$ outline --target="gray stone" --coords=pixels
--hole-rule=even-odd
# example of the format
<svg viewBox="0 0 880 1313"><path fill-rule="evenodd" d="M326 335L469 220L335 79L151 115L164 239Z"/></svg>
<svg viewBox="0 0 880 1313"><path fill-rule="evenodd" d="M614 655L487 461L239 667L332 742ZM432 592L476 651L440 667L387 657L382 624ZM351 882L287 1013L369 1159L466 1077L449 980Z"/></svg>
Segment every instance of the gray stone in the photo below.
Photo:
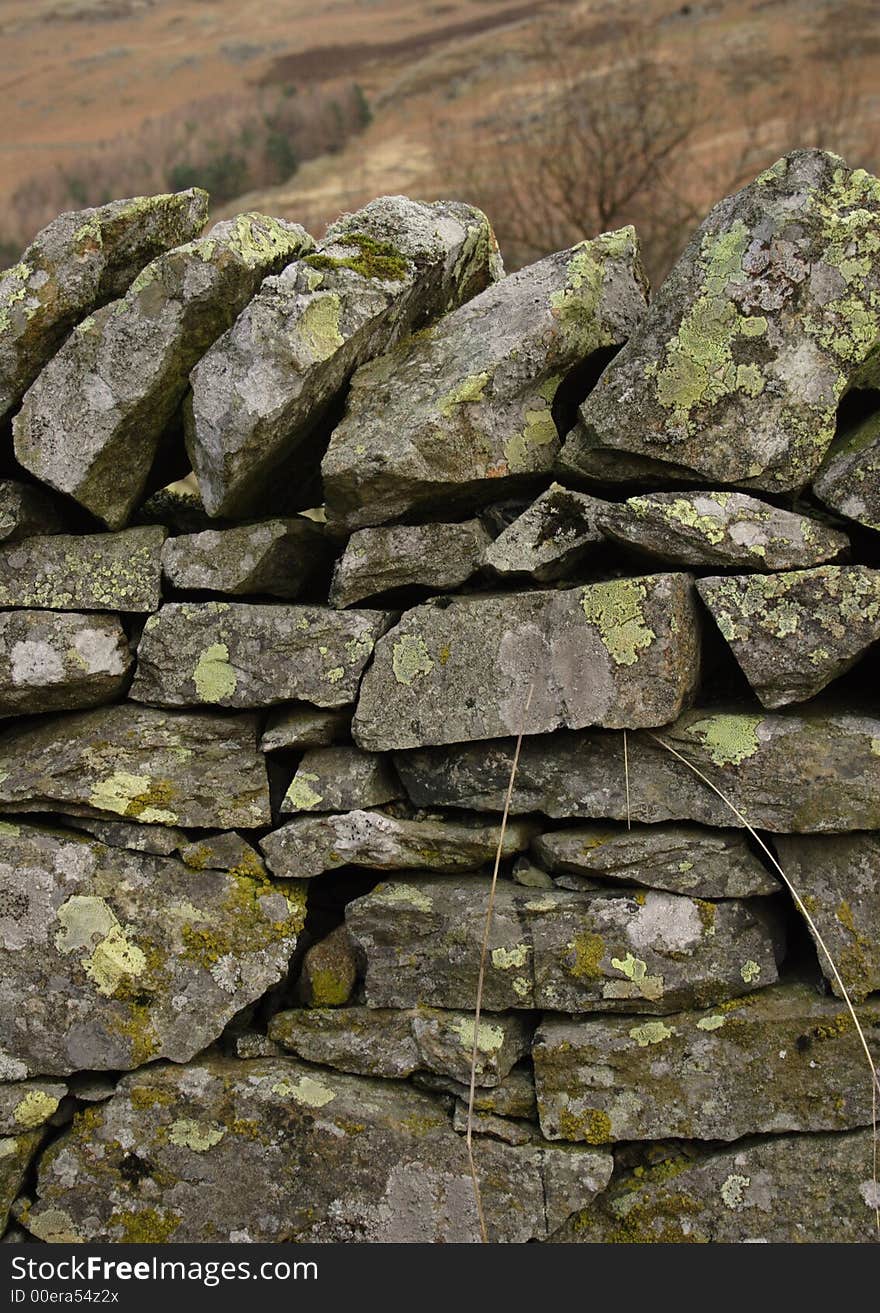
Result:
<svg viewBox="0 0 880 1313"><path fill-rule="evenodd" d="M474 1106L476 1111L497 1116L537 1121L537 1107L533 1074L530 1066L518 1063L498 1085L491 1087L477 1086L474 1091ZM418 1072L413 1075L413 1084L433 1092L444 1092L452 1095L467 1105L469 1094L469 1082L456 1082L447 1077L440 1077L433 1073Z"/></svg>
<svg viewBox="0 0 880 1313"><path fill-rule="evenodd" d="M55 1113L67 1093L67 1084L42 1080L31 1080L0 1084L0 1135L13 1136L45 1124Z"/></svg>
<svg viewBox="0 0 880 1313"><path fill-rule="evenodd" d="M236 1037L235 1044L235 1055L239 1058L256 1058L277 1057L283 1055L280 1047L259 1032L248 1031Z"/></svg>
<svg viewBox="0 0 880 1313"><path fill-rule="evenodd" d="M14 480L0 480L0 540L9 543L23 538L60 532L64 526L63 518L55 500L47 490Z"/></svg>
<svg viewBox="0 0 880 1313"><path fill-rule="evenodd" d="M478 520L472 519L461 523L389 526L359 530L351 536L334 570L329 599L332 606L344 607L393 589L415 585L437 590L455 589L465 582L478 568L483 553L492 539Z"/></svg>
<svg viewBox="0 0 880 1313"><path fill-rule="evenodd" d="M875 240L880 208L880 182L862 169L852 170L837 155L802 149L784 157L744 189L715 206L656 295L639 331L613 360L581 408L581 422L568 437L561 457L564 469L618 479L658 475L668 481L692 479L777 491L800 488L814 476L834 436L838 402L848 387L876 385L880 331L880 251Z"/></svg>
<svg viewBox="0 0 880 1313"><path fill-rule="evenodd" d="M95 1103L102 1102L111 1097L115 1093L116 1079L115 1075L108 1076L97 1073L86 1072L73 1074L68 1080L68 1087L72 1096L86 1103Z"/></svg>
<svg viewBox="0 0 880 1313"><path fill-rule="evenodd" d="M217 1038L233 1015L283 978L305 918L305 898L301 888L213 872L195 873L174 859L127 853L71 833L22 825L16 835L6 826L0 834L3 923L0 981L2 1062L16 1078L38 1073L61 1075L79 1070L130 1069L161 1056L184 1062Z"/></svg>
<svg viewBox="0 0 880 1313"><path fill-rule="evenodd" d="M0 608L39 608L53 610L104 610L126 612L153 612L159 607L161 595L161 552L166 533L163 527L134 528L113 534L37 536L0 546Z"/></svg>
<svg viewBox="0 0 880 1313"><path fill-rule="evenodd" d="M138 651L138 666L130 694L132 700L174 707L210 705L232 708L262 707L300 698L321 706L334 707L350 704L357 695L360 677L378 639L391 619L385 612L358 610L339 612L326 607L214 602L167 603L145 626Z"/></svg>
<svg viewBox="0 0 880 1313"><path fill-rule="evenodd" d="M12 410L76 322L107 301L121 295L138 272L159 253L197 236L207 218L208 196L204 191L194 189L184 192L118 201L96 208L62 214L39 233L18 264L0 273L0 420Z"/></svg>
<svg viewBox="0 0 880 1313"><path fill-rule="evenodd" d="M329 746L349 737L351 713L347 708L318 708L307 706L295 706L274 711L270 715L261 739L261 748L265 753L286 749L301 750Z"/></svg>
<svg viewBox="0 0 880 1313"><path fill-rule="evenodd" d="M333 433L322 468L329 519L352 529L443 506L468 508L492 501L510 491L534 486L535 477L551 472L561 444L551 408L562 378L596 351L623 343L635 329L645 309L647 288L633 228L624 228L550 256L488 288L467 305L358 370L352 379L345 416Z"/></svg>
<svg viewBox="0 0 880 1313"><path fill-rule="evenodd" d="M306 878L350 864L380 870L424 869L442 871L472 871L494 860L499 840L500 826L458 819L407 820L378 811L355 810L350 813L306 816L292 820L260 841L272 873L285 878ZM505 832L502 855L507 858L527 848L536 828L533 822L512 820Z"/></svg>
<svg viewBox="0 0 880 1313"><path fill-rule="evenodd" d="M813 482L813 490L824 503L841 514L875 531L880 531L880 414L875 414L851 431L840 436L829 448L822 466Z"/></svg>
<svg viewBox="0 0 880 1313"><path fill-rule="evenodd" d="M692 699L699 673L699 620L689 575L656 575L633 579L619 579L575 589L453 599L448 605L427 604L406 612L398 625L377 644L375 659L365 676L353 724L354 739L367 750L388 750L489 738L520 731L530 734L597 724L614 728L661 725L675 718Z"/></svg>
<svg viewBox="0 0 880 1313"><path fill-rule="evenodd" d="M178 850L180 858L187 867L193 870L222 870L234 875L243 875L258 881L268 880L268 873L261 857L248 841L239 834L233 831L211 835L205 835L194 841L186 841Z"/></svg>
<svg viewBox="0 0 880 1313"><path fill-rule="evenodd" d="M137 819L140 823L200 828L256 828L271 823L265 762L256 745L256 722L254 716L221 717L205 713L175 714L123 704L15 726L0 734L0 804L11 811L54 811L75 815Z"/></svg>
<svg viewBox="0 0 880 1313"><path fill-rule="evenodd" d="M543 867L557 875L560 887L579 888L579 883L566 884L566 876L587 877L594 888L597 881L620 882L708 899L737 898L780 892L782 883L768 871L749 846L744 835L736 831L704 829L696 826L666 824L653 826L581 826L540 835L533 843L533 852Z"/></svg>
<svg viewBox="0 0 880 1313"><path fill-rule="evenodd" d="M501 271L494 239L484 214L460 203L419 204L402 197L383 197L332 225L316 253L289 266L283 273L264 282L260 292L192 372L193 399L187 418L187 443L207 509L213 515L245 515L258 507L282 470L295 458L301 480L304 451L310 457L309 439L355 368L416 327L479 292Z"/></svg>
<svg viewBox="0 0 880 1313"><path fill-rule="evenodd" d="M595 1143L672 1138L728 1141L756 1133L852 1129L872 1123L871 1075L848 1011L838 1002L820 998L808 984L778 985L715 1010L683 1012L649 1022L626 1016L579 1019L544 1017L532 1047L541 1130L546 1138ZM880 1037L880 1001L863 1009L860 1019L870 1042Z"/></svg>
<svg viewBox="0 0 880 1313"><path fill-rule="evenodd" d="M107 845L162 856L171 856L190 844L190 839L184 831L169 825L156 826L140 824L136 821L111 821L85 817L70 818L77 830L85 831Z"/></svg>
<svg viewBox="0 0 880 1313"><path fill-rule="evenodd" d="M289 599L297 597L318 568L328 559L328 548L324 534L312 520L301 517L272 520L220 530L212 530L170 538L166 541L162 555L163 574L176 589L205 591L231 595L264 594Z"/></svg>
<svg viewBox="0 0 880 1313"><path fill-rule="evenodd" d="M825 566L814 569L761 576L739 576L699 579L697 590L762 704L770 709L810 698L851 667L880 636L880 571L860 566Z"/></svg>
<svg viewBox="0 0 880 1313"><path fill-rule="evenodd" d="M302 758L281 805L281 813L347 811L375 807L403 797L403 791L388 757L380 754L366 753L354 747L342 746L308 750Z"/></svg>
<svg viewBox="0 0 880 1313"><path fill-rule="evenodd" d="M20 610L0 613L0 716L56 711L95 706L112 700L123 691L133 660L125 633L116 616Z"/></svg>
<svg viewBox="0 0 880 1313"><path fill-rule="evenodd" d="M298 998L306 1008L330 1008L343 1007L350 1002L356 986L358 974L358 965L356 952L346 927L342 923L320 941L312 945L304 954L297 987Z"/></svg>
<svg viewBox="0 0 880 1313"><path fill-rule="evenodd" d="M12 1136L0 1138L0 1234L5 1230L12 1207L23 1186L27 1172L44 1138L44 1133L41 1129Z"/></svg>
<svg viewBox="0 0 880 1313"><path fill-rule="evenodd" d="M498 1117L488 1112L475 1110L471 1122L473 1134L493 1137L509 1145L521 1145L540 1142L541 1138L537 1128L529 1123ZM461 1135L466 1135L468 1131L468 1102L459 1098L454 1105L452 1124L454 1129Z"/></svg>
<svg viewBox="0 0 880 1313"><path fill-rule="evenodd" d="M784 939L779 913L764 900L709 903L663 892L594 894L526 890L502 880L497 887L482 1003L489 1010L545 1008L575 1013L595 1011L667 1013L686 1007L703 1007L775 982ZM368 1006L388 1008L422 1005L453 1008L474 1008L489 886L485 878L421 877L414 873L404 879L384 882L346 907L346 923L366 962L365 995Z"/></svg>
<svg viewBox="0 0 880 1313"><path fill-rule="evenodd" d="M787 511L748 495L731 491L684 491L665 493L649 493L631 498L622 504L607 504L599 522L605 535L662 561L679 566L737 568L760 572L811 567L836 558L850 546L847 536L808 516Z"/></svg>
<svg viewBox="0 0 880 1313"><path fill-rule="evenodd" d="M530 507L514 520L484 552L482 563L497 577L526 577L538 582L548 582L572 576L605 538L598 527L600 516L608 504L586 494L568 490L555 482Z"/></svg>

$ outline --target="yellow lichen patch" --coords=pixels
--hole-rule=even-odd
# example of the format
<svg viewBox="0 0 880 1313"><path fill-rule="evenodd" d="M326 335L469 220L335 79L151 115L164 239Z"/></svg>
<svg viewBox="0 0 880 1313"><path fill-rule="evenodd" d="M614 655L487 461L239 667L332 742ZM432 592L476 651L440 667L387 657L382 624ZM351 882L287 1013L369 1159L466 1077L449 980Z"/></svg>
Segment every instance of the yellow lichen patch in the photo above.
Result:
<svg viewBox="0 0 880 1313"><path fill-rule="evenodd" d="M487 372L483 372L476 375L466 377L461 383L439 399L437 407L441 415L448 418L454 413L457 407L463 404L479 402L482 398L490 376Z"/></svg>
<svg viewBox="0 0 880 1313"><path fill-rule="evenodd" d="M218 642L207 647L201 654L193 673L193 679L199 701L213 703L220 702L234 693L237 685L237 675L229 660L229 652L226 643Z"/></svg>
<svg viewBox="0 0 880 1313"><path fill-rule="evenodd" d="M752 960L747 960L741 968L740 974L745 984L749 984L757 980L761 974L761 968L759 964Z"/></svg>
<svg viewBox="0 0 880 1313"><path fill-rule="evenodd" d="M612 1124L609 1115L601 1109L589 1108L579 1111L574 1111L568 1108L562 1108L558 1115L559 1131L564 1139L584 1142L595 1145L605 1143L612 1139Z"/></svg>
<svg viewBox="0 0 880 1313"><path fill-rule="evenodd" d="M600 963L606 951L604 941L600 935L585 932L575 936L566 946L572 959L568 967L570 974L577 979L586 980L602 979L604 973Z"/></svg>
<svg viewBox="0 0 880 1313"><path fill-rule="evenodd" d="M500 1050L504 1042L504 1032L501 1027L482 1022L476 1032L477 1038L476 1046L479 1051L492 1054ZM472 1050L474 1045L475 1025L473 1018L461 1018L452 1024L451 1028L459 1037L465 1049Z"/></svg>
<svg viewBox="0 0 880 1313"><path fill-rule="evenodd" d="M392 658L392 670L398 683L411 686L419 676L427 676L435 666L429 654L423 638L419 635L403 634L393 647Z"/></svg>
<svg viewBox="0 0 880 1313"><path fill-rule="evenodd" d="M716 1013L702 1018L697 1023L697 1028L704 1031L713 1031L718 1029L725 1025L725 1019L724 1015Z"/></svg>
<svg viewBox="0 0 880 1313"><path fill-rule="evenodd" d="M142 975L146 965L145 955L137 945L131 943L110 906L101 897L74 895L59 907L56 916L62 928L55 934L55 946L65 955L78 950L87 950L81 960L84 970L97 986L99 993L109 996L114 993L123 977Z"/></svg>
<svg viewBox="0 0 880 1313"><path fill-rule="evenodd" d="M674 1027L668 1027L661 1021L648 1021L629 1030L630 1037L636 1040L639 1047L645 1047L659 1043L673 1036L676 1032Z"/></svg>
<svg viewBox="0 0 880 1313"><path fill-rule="evenodd" d="M528 473L545 467L547 453L543 450L558 442L559 435L548 403L527 408L523 414L523 429L504 442L504 453L510 473Z"/></svg>
<svg viewBox="0 0 880 1313"><path fill-rule="evenodd" d="M746 714L720 714L692 723L687 730L688 736L695 736L716 765L738 765L758 752L760 745L757 734L758 729L764 721L764 717Z"/></svg>
<svg viewBox="0 0 880 1313"><path fill-rule="evenodd" d="M291 783L283 800L282 811L308 811L316 809L323 802L323 797L310 786L318 781L319 777L313 773L299 771Z"/></svg>
<svg viewBox="0 0 880 1313"><path fill-rule="evenodd" d="M178 1119L171 1123L168 1132L169 1141L179 1147L185 1147L197 1152L205 1152L220 1142L226 1133L225 1128L215 1123L205 1123L190 1119Z"/></svg>
<svg viewBox="0 0 880 1313"><path fill-rule="evenodd" d="M292 1098L297 1102L311 1107L318 1108L325 1106L336 1098L336 1093L330 1088L319 1081L309 1076L303 1076L294 1081L286 1079L272 1086L272 1093L283 1099Z"/></svg>
<svg viewBox="0 0 880 1313"><path fill-rule="evenodd" d="M612 958L611 965L630 980L636 983L643 980L647 973L647 966L645 962L636 958L629 951L624 959Z"/></svg>
<svg viewBox="0 0 880 1313"><path fill-rule="evenodd" d="M340 332L340 318L341 302L337 293L329 292L316 295L301 313L298 325L298 335L311 360L316 362L327 359L334 354L339 347L343 346L345 340Z"/></svg>
<svg viewBox="0 0 880 1313"><path fill-rule="evenodd" d="M409 884L397 883L377 886L370 895L373 900L387 906L392 906L401 904L416 908L421 911L431 911L433 906L431 898L415 886Z"/></svg>
<svg viewBox="0 0 880 1313"><path fill-rule="evenodd" d="M749 1177L737 1174L730 1174L720 1186L720 1193L725 1206L732 1210L740 1210L744 1204L744 1193L751 1182Z"/></svg>
<svg viewBox="0 0 880 1313"><path fill-rule="evenodd" d="M28 1091L19 1104L15 1107L14 1114L15 1121L25 1129L32 1129L44 1123L57 1110L59 1103L59 1099L39 1089L33 1089Z"/></svg>
<svg viewBox="0 0 880 1313"><path fill-rule="evenodd" d="M492 964L498 969L505 970L515 967L521 967L525 965L531 950L527 944L519 943L510 948L500 947L491 951Z"/></svg>
<svg viewBox="0 0 880 1313"><path fill-rule="evenodd" d="M176 824L178 816L166 807L155 805L170 802L173 796L173 788L168 781L152 781L149 777L136 775L123 771L119 771L95 785L89 799L90 805L101 811L110 811L123 816L136 818L146 823Z"/></svg>
<svg viewBox="0 0 880 1313"><path fill-rule="evenodd" d="M636 579L620 579L585 587L581 595L581 603L586 619L597 628L600 637L613 662L618 665L632 665L638 660L640 651L650 647L657 635L646 623L643 608L646 591L645 585Z"/></svg>

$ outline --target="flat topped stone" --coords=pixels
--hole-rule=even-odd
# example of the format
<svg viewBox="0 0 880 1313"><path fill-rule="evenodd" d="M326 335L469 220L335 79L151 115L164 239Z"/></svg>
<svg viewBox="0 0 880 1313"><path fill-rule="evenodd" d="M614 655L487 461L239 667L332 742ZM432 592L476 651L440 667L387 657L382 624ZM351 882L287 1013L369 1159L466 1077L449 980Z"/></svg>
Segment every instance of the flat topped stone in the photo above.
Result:
<svg viewBox="0 0 880 1313"><path fill-rule="evenodd" d="M875 235L880 214L880 181L862 169L850 169L840 157L817 150L798 150L784 157L741 191L715 206L654 298L641 326L611 363L582 406L580 423L568 437L561 457L564 468L612 479L659 477L669 482L690 479L778 491L801 488L816 472L834 436L838 402L848 388L876 386L880 329L880 252Z"/></svg>
<svg viewBox="0 0 880 1313"><path fill-rule="evenodd" d="M0 716L67 710L94 706L111 701L123 692L133 659L125 633L117 617L99 614L83 615L42 611L20 610L0 613Z"/></svg>
<svg viewBox="0 0 880 1313"><path fill-rule="evenodd" d="M854 521L876 531L880 531L880 415L875 414L849 433L843 434L832 444L813 483L813 491L827 506Z"/></svg>
<svg viewBox="0 0 880 1313"><path fill-rule="evenodd" d="M0 483L0 541L8 543L24 538L59 533L65 526L61 511L54 497L45 489L18 481L3 479Z"/></svg>
<svg viewBox="0 0 880 1313"><path fill-rule="evenodd" d="M365 676L353 724L354 739L365 749L382 750L482 739L520 731L531 734L595 724L612 727L658 725L673 719L690 700L697 684L699 661L699 622L689 575L668 574L616 580L569 590L472 597L412 609L377 645L374 661Z"/></svg>
<svg viewBox="0 0 880 1313"><path fill-rule="evenodd" d="M482 562L492 574L500 577L523 576L539 582L548 582L571 576L595 548L605 541L599 526L600 517L608 504L586 494L571 491L554 482L485 549Z"/></svg>
<svg viewBox="0 0 880 1313"><path fill-rule="evenodd" d="M364 599L399 588L416 586L438 590L458 588L478 569L483 552L491 541L490 536L477 519L461 523L389 526L359 530L351 536L334 570L329 599L332 606L345 607Z"/></svg>
<svg viewBox="0 0 880 1313"><path fill-rule="evenodd" d="M351 746L313 748L305 752L281 804L282 813L311 812L341 812L376 807L405 796L389 757L381 754L365 753Z"/></svg>
<svg viewBox="0 0 880 1313"><path fill-rule="evenodd" d="M297 597L314 574L328 559L329 548L322 529L311 520L301 517L271 520L219 530L211 530L169 538L163 547L162 566L165 578L176 589L214 592L229 595L270 595L288 599Z"/></svg>
<svg viewBox="0 0 880 1313"><path fill-rule="evenodd" d="M552 409L559 384L569 371L599 349L620 345L632 334L645 310L647 288L633 228L623 228L548 257L501 280L461 308L359 369L352 379L345 416L333 432L322 469L329 519L351 528L383 522L440 505L468 508L496 500L505 488L534 485L534 477L552 470L560 444Z"/></svg>
<svg viewBox="0 0 880 1313"><path fill-rule="evenodd" d="M161 596L161 551L167 530L158 526L147 526L110 534L39 536L0 546L0 608L36 608L56 610L100 610L130 612L152 612L158 608Z"/></svg>
<svg viewBox="0 0 880 1313"><path fill-rule="evenodd" d="M0 1087L0 1135L11 1136L42 1125L52 1117L67 1094L67 1085L63 1082L44 1080L25 1080L8 1083L4 1080Z"/></svg>
<svg viewBox="0 0 880 1313"><path fill-rule="evenodd" d="M348 739L352 712L346 708L319 708L307 706L292 706L278 709L270 713L261 741L261 748L265 753L287 749L300 750L328 746Z"/></svg>

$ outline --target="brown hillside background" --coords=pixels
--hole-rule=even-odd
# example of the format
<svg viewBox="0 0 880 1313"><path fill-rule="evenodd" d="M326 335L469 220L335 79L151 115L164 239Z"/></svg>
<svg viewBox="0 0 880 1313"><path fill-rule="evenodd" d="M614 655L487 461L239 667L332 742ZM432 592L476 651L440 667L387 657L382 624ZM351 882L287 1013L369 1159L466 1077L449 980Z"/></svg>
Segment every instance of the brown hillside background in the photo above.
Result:
<svg viewBox="0 0 880 1313"><path fill-rule="evenodd" d="M4 111L0 132L0 266L12 262L38 229L60 211L130 194L200 184L211 190L217 217L248 207L299 220L317 236L334 217L382 193L403 192L424 200L450 194L480 204L493 219L509 269L606 228L636 222L654 280L662 276L706 207L793 146L816 145L837 150L855 165L880 168L880 4L875 0L743 0L520 3L496 0L175 0L0 0L0 74Z"/></svg>

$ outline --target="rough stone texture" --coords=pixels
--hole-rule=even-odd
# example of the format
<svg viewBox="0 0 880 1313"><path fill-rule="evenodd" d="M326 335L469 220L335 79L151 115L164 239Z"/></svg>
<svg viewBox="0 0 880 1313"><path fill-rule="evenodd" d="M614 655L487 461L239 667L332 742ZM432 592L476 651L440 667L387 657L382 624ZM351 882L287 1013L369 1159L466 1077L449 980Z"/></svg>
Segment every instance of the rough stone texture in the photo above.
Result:
<svg viewBox="0 0 880 1313"><path fill-rule="evenodd" d="M650 493L630 498L624 504L607 504L599 522L605 535L662 561L681 566L740 568L758 572L806 568L837 558L849 545L846 535L808 516L787 511L747 495L731 491L689 491L669 493Z"/></svg>
<svg viewBox="0 0 880 1313"><path fill-rule="evenodd" d="M111 615L84 615L22 610L0 613L0 716L56 711L95 706L112 700L122 691L133 662L127 639L118 618Z"/></svg>
<svg viewBox="0 0 880 1313"><path fill-rule="evenodd" d="M277 1013L269 1025L270 1038L306 1060L357 1074L397 1078L407 1077L419 1070L426 1070L461 1083L469 1083L475 1031L473 1012L458 1012L427 1008L402 1010L362 1007L306 1009ZM478 1033L476 1083L482 1087L492 1087L502 1082L518 1060L530 1053L531 1029L522 1015L483 1013Z"/></svg>
<svg viewBox="0 0 880 1313"><path fill-rule="evenodd" d="M497 499L502 490L529 484L529 477L551 471L560 445L551 406L562 378L594 352L623 343L635 329L645 309L647 288L633 228L624 228L550 256L503 279L462 308L360 369L353 377L345 417L334 431L322 467L329 518L351 528L384 522L437 504L469 507Z"/></svg>
<svg viewBox="0 0 880 1313"><path fill-rule="evenodd" d="M880 835L867 833L849 835L808 837L781 837L775 841L782 867L798 892L811 919L832 955L843 984L851 996L860 999L880 988ZM806 923L816 943L819 963L834 993L841 997L841 988L812 928Z"/></svg>
<svg viewBox="0 0 880 1313"><path fill-rule="evenodd" d="M30 1075L133 1068L161 1056L184 1062L212 1041L238 1010L258 997L283 976L305 918L305 900L300 888L217 873L197 874L173 859L123 853L75 834L24 826L4 827L0 835L0 867L4 919L0 979L0 1013L2 1017L2 1064L13 1080Z"/></svg>
<svg viewBox="0 0 880 1313"><path fill-rule="evenodd" d="M43 1080L32 1080L0 1084L0 1136L14 1136L24 1131L33 1129L44 1124L54 1115L67 1092L67 1084Z"/></svg>
<svg viewBox="0 0 880 1313"><path fill-rule="evenodd" d="M406 820L378 811L357 810L344 814L305 816L292 820L263 839L261 845L273 874L288 878L306 878L350 864L381 870L432 869L440 871L473 871L494 859L499 841L500 826L450 819ZM505 832L502 855L507 858L528 847L536 829L532 822L512 818Z"/></svg>
<svg viewBox="0 0 880 1313"><path fill-rule="evenodd" d="M298 698L326 707L346 706L356 698L362 670L391 617L381 611L336 611L323 607L217 602L167 603L145 626L138 651L138 665L130 696L136 701L175 707L211 705L229 708L263 707Z"/></svg>
<svg viewBox="0 0 880 1313"><path fill-rule="evenodd" d="M533 853L543 868L557 875L559 886L578 889L583 878L595 889L598 881L614 881L710 899L737 898L780 892L782 883L767 870L742 835L734 831L709 830L695 826L666 824L654 826L581 826L540 835L533 843Z"/></svg>
<svg viewBox="0 0 880 1313"><path fill-rule="evenodd" d="M340 924L321 941L311 946L304 954L297 989L299 999L306 1008L331 1008L344 1007L351 999L357 981L358 967L354 946L346 927Z"/></svg>
<svg viewBox="0 0 880 1313"><path fill-rule="evenodd" d="M574 1020L544 1017L532 1047L541 1131L547 1138L596 1143L668 1138L726 1140L766 1132L842 1130L868 1125L872 1116L871 1079L863 1050L847 1010L841 1003L819 997L809 984L778 985L715 1010L677 1013L659 1020L638 1022L635 1018L613 1017ZM880 1002L862 1009L860 1019L870 1044L880 1038Z"/></svg>
<svg viewBox="0 0 880 1313"><path fill-rule="evenodd" d="M187 867L193 870L211 869L249 876L258 880L268 880L268 872L258 852L238 832L223 833L203 836L197 840L183 844L178 850L181 859Z"/></svg>
<svg viewBox="0 0 880 1313"><path fill-rule="evenodd" d="M256 722L253 716L220 717L208 714L170 714L150 708L119 705L11 727L0 735L0 804L13 811L54 811L86 816L130 818L146 823L201 828L255 828L271 823L265 762L256 745Z"/></svg>
<svg viewBox="0 0 880 1313"><path fill-rule="evenodd" d="M416 585L437 590L451 589L460 586L475 572L491 539L479 520L472 519L462 523L390 526L359 530L351 536L334 570L329 599L332 606L344 607L394 589Z"/></svg>
<svg viewBox="0 0 880 1313"><path fill-rule="evenodd" d="M261 739L261 748L265 753L286 749L300 750L328 746L349 737L351 713L347 708L316 708L305 706L296 706L275 711L271 713Z"/></svg>
<svg viewBox="0 0 880 1313"><path fill-rule="evenodd" d="M554 483L525 511L512 522L485 550L482 563L497 577L526 577L538 582L548 582L572 576L604 538L598 526L601 515L608 504L586 494L572 491Z"/></svg>
<svg viewBox="0 0 880 1313"><path fill-rule="evenodd" d="M184 830L168 825L157 826L141 824L136 821L115 820L111 821L87 817L71 817L70 822L76 829L88 833L107 845L160 856L171 856L190 844L190 839Z"/></svg>
<svg viewBox="0 0 880 1313"><path fill-rule="evenodd" d="M524 741L512 801L513 812L541 812L552 818L609 819L651 823L685 819L712 826L737 827L742 823L722 800L662 745L672 746L718 785L753 826L775 832L830 832L880 828L880 717L808 706L798 713L775 714L757 711L693 709L655 735L640 733L629 735L629 807L620 735L603 732L561 734ZM501 812L513 758L513 740L395 754L395 765L410 798L416 806L446 806Z"/></svg>
<svg viewBox="0 0 880 1313"><path fill-rule="evenodd" d="M317 251L264 283L259 293L191 374L193 397L187 421L187 443L207 509L213 515L242 515L257 506L281 467L300 452L355 368L425 321L481 291L501 271L494 238L484 214L454 201L425 205L399 197L383 197L332 225Z"/></svg>
<svg viewBox="0 0 880 1313"><path fill-rule="evenodd" d="M153 612L159 607L161 594L161 552L166 533L163 527L134 528L113 534L38 536L0 546L0 608L39 608L55 610L102 610L126 612Z"/></svg>
<svg viewBox="0 0 880 1313"><path fill-rule="evenodd" d="M4 1231L8 1222L11 1208L23 1185L27 1171L43 1140L43 1131L37 1130L0 1138L0 1232Z"/></svg>
<svg viewBox="0 0 880 1313"><path fill-rule="evenodd" d="M214 592L229 595L268 595L289 599L297 597L328 556L327 544L320 527L304 517L263 521L231 528L169 538L163 547L162 562L164 577L176 589Z"/></svg>
<svg viewBox="0 0 880 1313"><path fill-rule="evenodd" d="M96 208L61 215L40 232L15 266L0 273L0 420L13 409L75 323L103 303L121 295L138 272L159 253L197 236L207 218L208 196L204 191L193 189L185 192L118 201Z"/></svg>
<svg viewBox="0 0 880 1313"><path fill-rule="evenodd" d="M636 1174L623 1175L595 1205L567 1223L553 1239L559 1242L602 1243L851 1243L876 1241L875 1187L871 1178L872 1131L854 1133L781 1136L692 1158L683 1154L666 1158Z"/></svg>
<svg viewBox="0 0 880 1313"><path fill-rule="evenodd" d="M18 481L5 479L0 481L0 541L10 543L23 538L60 532L64 527L64 521L56 500L44 489Z"/></svg>
<svg viewBox="0 0 880 1313"><path fill-rule="evenodd" d="M537 1108L533 1073L528 1065L516 1065L500 1084L492 1087L476 1087L474 1093L474 1107L477 1112L489 1113L499 1117L521 1118L537 1121ZM457 1082L433 1073L416 1072L413 1078L414 1085L433 1091L449 1093L466 1104L469 1094L469 1082Z"/></svg>
<svg viewBox="0 0 880 1313"><path fill-rule="evenodd" d="M403 791L389 758L379 754L365 753L354 747L341 746L313 749L305 753L281 804L281 813L310 812L341 812L375 807L403 797Z"/></svg>
<svg viewBox="0 0 880 1313"><path fill-rule="evenodd" d="M696 588L762 704L770 709L810 698L851 667L880 636L880 571L860 566L825 566L814 569L762 576L732 576L698 580Z"/></svg>
<svg viewBox="0 0 880 1313"><path fill-rule="evenodd" d="M34 1235L46 1240L214 1242L218 1240L264 1242L477 1242L479 1231L464 1139L452 1129L446 1111L429 1095L407 1086L311 1068L291 1059L224 1060L213 1058L183 1068L159 1065L124 1078L116 1095L87 1119L80 1117L42 1159L36 1201L25 1222ZM613 1165L609 1153L548 1145L511 1147L486 1139L478 1150L489 1239L511 1243L546 1238L606 1186ZM132 1154L149 1166L134 1192L126 1176L126 1156ZM303 1170L302 1163L320 1164L320 1171Z"/></svg>
<svg viewBox="0 0 880 1313"><path fill-rule="evenodd" d="M880 414L875 414L849 433L841 435L829 449L822 466L813 482L813 490L826 505L851 519L876 531L880 531Z"/></svg>
<svg viewBox="0 0 880 1313"><path fill-rule="evenodd" d="M774 983L784 938L778 913L764 901L707 903L668 893L588 895L558 891L530 891L502 880L498 887L490 936L483 1001L487 1009L547 1008L569 1012L600 1011L666 1013L685 1007L704 1006ZM346 907L346 923L366 960L365 994L370 1007L410 1007L418 1004L455 1008L473 1008L489 887L486 879L414 878L384 883Z"/></svg>
<svg viewBox="0 0 880 1313"><path fill-rule="evenodd" d="M674 719L694 694L699 672L699 621L689 575L658 575L617 580L570 590L455 599L447 605L427 604L405 613L398 626L377 644L374 662L365 677L352 728L355 739L364 749L385 750L490 738L523 730L527 734L598 724L610 727L660 725Z"/></svg>

